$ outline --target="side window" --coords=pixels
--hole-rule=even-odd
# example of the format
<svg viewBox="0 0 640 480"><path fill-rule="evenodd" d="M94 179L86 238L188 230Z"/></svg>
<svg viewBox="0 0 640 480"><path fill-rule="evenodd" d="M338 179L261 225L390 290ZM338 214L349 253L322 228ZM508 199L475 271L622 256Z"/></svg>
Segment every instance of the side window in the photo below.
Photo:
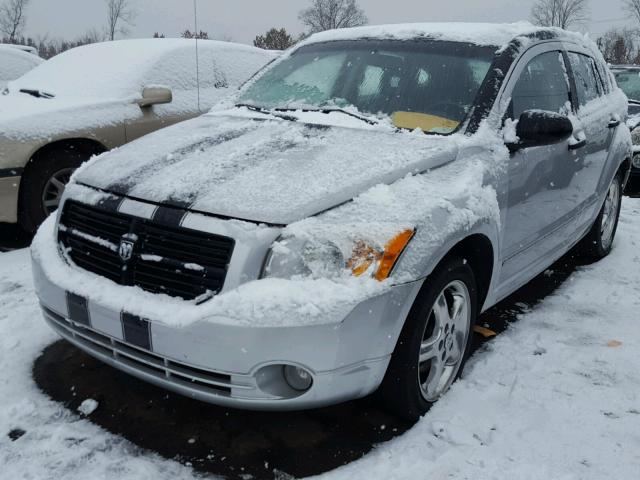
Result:
<svg viewBox="0 0 640 480"><path fill-rule="evenodd" d="M568 54L575 81L579 104L583 106L600 95L600 88L594 67L593 60L588 56L572 52L569 52Z"/></svg>
<svg viewBox="0 0 640 480"><path fill-rule="evenodd" d="M534 58L526 67L515 85L512 95L512 119L518 119L525 110L542 110L560 113L566 113L570 104L570 91L564 61L560 52L555 51L542 54Z"/></svg>
<svg viewBox="0 0 640 480"><path fill-rule="evenodd" d="M607 67L600 61L595 62L596 69L599 74L602 83L604 88L604 95L611 93L612 88L611 81L611 76Z"/></svg>

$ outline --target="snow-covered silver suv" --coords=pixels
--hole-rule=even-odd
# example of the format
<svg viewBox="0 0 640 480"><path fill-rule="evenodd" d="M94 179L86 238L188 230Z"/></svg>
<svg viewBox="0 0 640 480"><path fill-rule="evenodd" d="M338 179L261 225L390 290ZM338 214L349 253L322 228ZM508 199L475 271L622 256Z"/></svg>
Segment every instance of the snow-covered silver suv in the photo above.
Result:
<svg viewBox="0 0 640 480"><path fill-rule="evenodd" d="M628 177L632 146L625 120L627 104L595 46L580 35L523 24L508 25L431 24L364 28L321 33L303 42L243 87L236 97L202 117L163 130L93 160L77 172L67 190L57 219L48 219L32 244L35 282L46 320L62 337L106 363L155 384L211 403L247 409L303 409L354 399L378 390L388 406L403 416L416 417L440 397L462 372L477 315L532 279L575 245L596 258L608 255L614 241L623 187Z"/></svg>

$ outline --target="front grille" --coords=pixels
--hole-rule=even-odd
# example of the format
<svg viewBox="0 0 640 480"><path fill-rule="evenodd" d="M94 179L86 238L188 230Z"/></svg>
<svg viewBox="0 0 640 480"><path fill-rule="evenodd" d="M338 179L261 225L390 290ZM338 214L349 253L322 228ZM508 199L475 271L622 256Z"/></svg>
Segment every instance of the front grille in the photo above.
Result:
<svg viewBox="0 0 640 480"><path fill-rule="evenodd" d="M247 385L233 385L231 375L203 369L177 361L168 358L133 346L102 334L90 328L71 321L43 306L44 315L54 329L62 336L93 354L113 362L117 365L125 366L167 382L188 387L209 394L214 394L220 396L231 396L232 388L241 389L249 389Z"/></svg>
<svg viewBox="0 0 640 480"><path fill-rule="evenodd" d="M178 227L167 226L151 221L86 205L73 201L67 201L60 220L59 239L67 256L78 266L123 285L134 285L153 293L161 293L189 300L196 299L205 299L220 292L223 287L235 242L230 238ZM122 260L119 253L120 242L124 237L131 239L134 244L131 258L127 261Z"/></svg>

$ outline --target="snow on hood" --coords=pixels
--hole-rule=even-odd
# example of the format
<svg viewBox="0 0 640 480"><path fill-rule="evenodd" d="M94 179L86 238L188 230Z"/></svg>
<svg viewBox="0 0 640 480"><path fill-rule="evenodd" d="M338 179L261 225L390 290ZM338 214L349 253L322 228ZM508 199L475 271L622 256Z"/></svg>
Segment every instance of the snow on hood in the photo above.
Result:
<svg viewBox="0 0 640 480"><path fill-rule="evenodd" d="M27 141L37 137L42 138L63 133L67 131L88 130L93 127L123 124L127 120L136 118L139 113L139 109L136 105L115 101L107 101L103 99L79 98L55 98L49 99L37 98L24 93L12 92L6 95L0 95L0 134L3 139L9 139L19 141Z"/></svg>
<svg viewBox="0 0 640 480"><path fill-rule="evenodd" d="M392 182L410 173L416 173L440 166L456 158L457 144L454 137L439 137L409 132L397 132L387 125L372 126L338 113L329 114L347 124L355 122L354 127L318 125L320 118L327 115L310 113L305 119L315 123L294 122L273 117L252 118L239 111L213 113L155 133L111 153L103 155L88 163L75 177L75 181L94 187L148 201L187 205L194 210L228 217L280 225L285 225L318 213L349 200L374 185Z"/></svg>

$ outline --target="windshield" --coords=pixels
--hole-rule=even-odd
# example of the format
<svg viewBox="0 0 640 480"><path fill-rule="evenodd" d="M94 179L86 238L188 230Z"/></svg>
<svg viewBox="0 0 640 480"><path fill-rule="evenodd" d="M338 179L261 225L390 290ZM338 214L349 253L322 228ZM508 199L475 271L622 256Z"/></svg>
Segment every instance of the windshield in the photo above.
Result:
<svg viewBox="0 0 640 480"><path fill-rule="evenodd" d="M619 71L614 73L618 85L629 98L635 100L640 100L640 70L630 70L628 71Z"/></svg>
<svg viewBox="0 0 640 480"><path fill-rule="evenodd" d="M469 113L481 85L489 70L495 49L463 43L426 40L405 41L383 40L362 40L358 41L340 41L304 46L271 68L240 94L239 103L269 110L282 109L334 110L339 109L382 117L390 117L396 126L404 128L419 128L428 133L448 134L456 130Z"/></svg>

